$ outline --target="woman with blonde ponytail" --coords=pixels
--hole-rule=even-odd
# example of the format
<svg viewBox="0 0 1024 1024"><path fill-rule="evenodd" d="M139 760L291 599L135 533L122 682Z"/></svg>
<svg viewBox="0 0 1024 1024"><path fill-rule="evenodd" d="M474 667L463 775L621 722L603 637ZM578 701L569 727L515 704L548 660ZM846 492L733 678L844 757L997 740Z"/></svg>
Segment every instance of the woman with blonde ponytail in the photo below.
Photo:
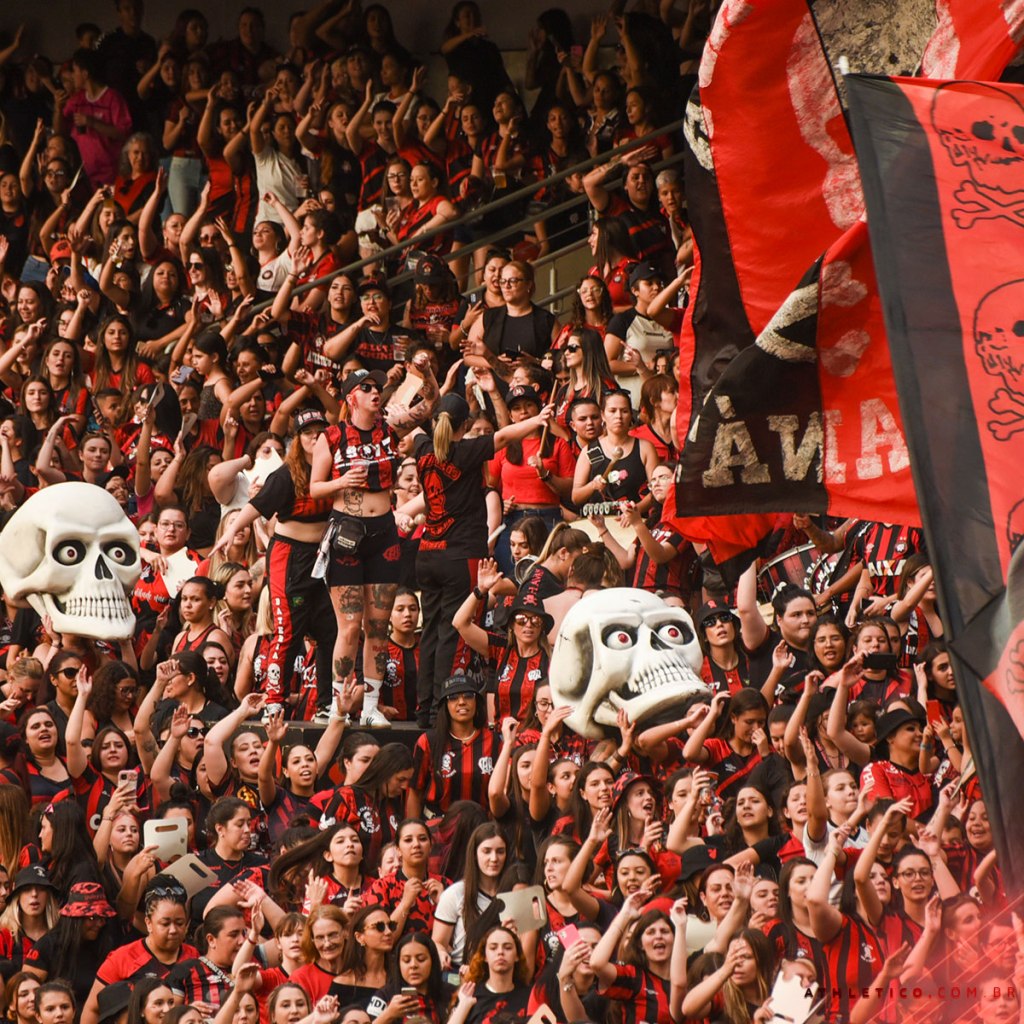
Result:
<svg viewBox="0 0 1024 1024"><path fill-rule="evenodd" d="M417 577L422 593L423 622L418 679L416 720L424 728L432 724L439 704L442 684L453 672L458 635L452 625L453 616L475 586L479 559L486 557L488 549L487 512L482 476L485 463L509 444L542 429L553 413L549 406L538 415L507 426L491 436L465 437L471 420L468 403L458 394L448 394L441 399L436 409L432 436L419 435L414 448L425 507L425 525L416 561ZM495 388L490 375L481 375L480 385L490 392Z"/></svg>

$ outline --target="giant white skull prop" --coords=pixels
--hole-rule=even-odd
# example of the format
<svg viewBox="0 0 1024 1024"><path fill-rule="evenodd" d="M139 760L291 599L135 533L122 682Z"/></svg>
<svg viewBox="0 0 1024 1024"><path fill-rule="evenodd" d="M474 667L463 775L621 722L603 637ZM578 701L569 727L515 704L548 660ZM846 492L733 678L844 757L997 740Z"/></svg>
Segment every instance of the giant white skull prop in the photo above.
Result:
<svg viewBox="0 0 1024 1024"><path fill-rule="evenodd" d="M1024 187L1024 109L1014 96L1003 89L991 85L971 84L969 93L956 82L939 87L933 103L932 122L953 164L965 168L978 187L1007 195L1021 192Z"/></svg>
<svg viewBox="0 0 1024 1024"><path fill-rule="evenodd" d="M623 709L634 724L698 694L711 694L697 674L703 659L691 617L681 608L669 605L653 594L633 588L615 588L590 594L573 606L561 623L551 657L549 675L555 706L570 705L575 709L566 722L572 730L591 738L600 738L616 728L617 713Z"/></svg>
<svg viewBox="0 0 1024 1024"><path fill-rule="evenodd" d="M140 574L139 536L113 496L96 485L69 481L47 487L33 495L14 513L0 534L0 584L9 600L28 604L41 616L49 616L56 632L114 641L131 638L136 621L126 596L132 589Z"/></svg>

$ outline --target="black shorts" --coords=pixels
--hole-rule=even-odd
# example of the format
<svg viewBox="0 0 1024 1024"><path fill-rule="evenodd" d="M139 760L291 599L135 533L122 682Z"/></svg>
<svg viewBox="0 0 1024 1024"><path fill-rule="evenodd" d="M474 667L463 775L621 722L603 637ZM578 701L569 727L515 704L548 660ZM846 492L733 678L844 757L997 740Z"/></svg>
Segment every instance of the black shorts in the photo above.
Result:
<svg viewBox="0 0 1024 1024"><path fill-rule="evenodd" d="M352 553L341 554L333 547L327 573L327 582L330 587L351 586L360 586L368 584L398 584L400 577L400 540L393 513L389 512L381 516L358 518L358 522L365 528L365 533ZM340 512L331 511L331 524L354 518Z"/></svg>

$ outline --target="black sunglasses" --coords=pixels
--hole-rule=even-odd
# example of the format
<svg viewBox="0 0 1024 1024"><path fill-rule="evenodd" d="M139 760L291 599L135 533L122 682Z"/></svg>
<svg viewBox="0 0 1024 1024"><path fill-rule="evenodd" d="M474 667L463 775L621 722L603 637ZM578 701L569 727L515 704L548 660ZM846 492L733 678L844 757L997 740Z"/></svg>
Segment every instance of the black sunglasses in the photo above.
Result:
<svg viewBox="0 0 1024 1024"><path fill-rule="evenodd" d="M78 667L65 667L58 670L58 674L68 679L72 679L75 678L80 670Z"/></svg>
<svg viewBox="0 0 1024 1024"><path fill-rule="evenodd" d="M205 736L206 730L199 727L191 727L186 731L186 736L191 739L194 739Z"/></svg>
<svg viewBox="0 0 1024 1024"><path fill-rule="evenodd" d="M364 393L368 393L375 392L380 393L382 389L377 383L365 382L356 386L358 390Z"/></svg>
<svg viewBox="0 0 1024 1024"><path fill-rule="evenodd" d="M704 620L704 626L711 626L721 624L730 624L733 620L733 616L729 613L722 612L711 616Z"/></svg>
<svg viewBox="0 0 1024 1024"><path fill-rule="evenodd" d="M389 920L390 921L379 921L366 926L369 929L371 929L383 934L385 931L389 931L393 933L397 930L397 923Z"/></svg>
<svg viewBox="0 0 1024 1024"><path fill-rule="evenodd" d="M581 345L574 343L570 343L565 346L565 351L574 353L581 350Z"/></svg>

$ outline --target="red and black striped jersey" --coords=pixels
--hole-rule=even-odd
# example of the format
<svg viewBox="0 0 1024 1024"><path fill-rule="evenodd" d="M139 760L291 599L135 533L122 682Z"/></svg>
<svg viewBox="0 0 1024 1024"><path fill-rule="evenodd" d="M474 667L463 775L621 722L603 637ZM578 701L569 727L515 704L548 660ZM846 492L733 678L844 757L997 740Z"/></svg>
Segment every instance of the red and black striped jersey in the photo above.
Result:
<svg viewBox="0 0 1024 1024"><path fill-rule="evenodd" d="M632 587L651 592L665 591L675 596L688 597L690 593L689 577L696 555L691 544L667 522L662 522L650 529L652 537L660 544L669 544L678 553L670 561L663 563L654 562L638 540Z"/></svg>
<svg viewBox="0 0 1024 1024"><path fill-rule="evenodd" d="M590 740L574 732L563 724L562 735L550 741L550 760L552 764L559 760L566 759L571 760L581 768L588 760L598 741ZM527 729L517 733L515 747L538 743L540 738L540 731L535 729Z"/></svg>
<svg viewBox="0 0 1024 1024"><path fill-rule="evenodd" d="M375 141L367 141L357 155L362 169L362 185L359 206L360 210L366 209L382 198L386 167L391 156Z"/></svg>
<svg viewBox="0 0 1024 1024"><path fill-rule="evenodd" d="M857 538L854 543L851 564L866 567L870 575L875 596L893 594L907 557L924 549L924 538L921 528L894 524L872 522Z"/></svg>
<svg viewBox="0 0 1024 1024"><path fill-rule="evenodd" d="M497 697L497 721L511 716L523 723L533 698L534 691L541 681L547 677L549 657L543 649L528 657L521 656L516 645L506 646L506 636L492 632L489 636L488 658L495 671L494 691Z"/></svg>
<svg viewBox="0 0 1024 1024"><path fill-rule="evenodd" d="M621 1004L622 1024L672 1024L670 1009L670 986L668 980L660 978L640 967L616 962L614 966L616 977L602 993L609 999Z"/></svg>
<svg viewBox="0 0 1024 1024"><path fill-rule="evenodd" d="M471 800L488 809L488 784L501 743L500 733L496 727L485 727L477 731L466 743L449 736L442 751L439 771L435 773L433 765L432 733L424 733L418 739L413 753L414 763L414 776L410 785L423 796L425 806L435 813L444 813L454 801Z"/></svg>
<svg viewBox="0 0 1024 1024"><path fill-rule="evenodd" d="M331 359L323 352L327 340L346 328L349 325L335 322L328 313L305 311L289 311L287 327L289 341L299 346L302 356L302 365L309 373L315 373L319 369L327 369L336 385L341 382L342 364Z"/></svg>
<svg viewBox="0 0 1024 1024"><path fill-rule="evenodd" d="M899 670L896 675L879 680L873 680L862 677L850 687L849 700L869 700L881 706L885 706L889 701L898 697L910 697L914 691L913 681L908 671Z"/></svg>
<svg viewBox="0 0 1024 1024"><path fill-rule="evenodd" d="M319 820L321 810L313 805L312 800L295 794L278 783L274 802L265 810L271 844L276 847L295 818L301 816L309 817L314 824Z"/></svg>
<svg viewBox="0 0 1024 1024"><path fill-rule="evenodd" d="M74 790L79 803L85 813L87 829L90 837L94 837L99 825L104 810L118 785L99 773L87 762L84 773L74 781ZM139 810L148 814L150 807L150 784L141 769L134 769L136 776L135 799Z"/></svg>
<svg viewBox="0 0 1024 1024"><path fill-rule="evenodd" d="M390 491L394 483L396 470L401 459L398 436L382 419L378 419L370 430L362 430L349 423L340 423L328 428L326 435L332 458L332 479L339 479L357 463L366 463L368 472L366 490L370 492Z"/></svg>
<svg viewBox="0 0 1024 1024"><path fill-rule="evenodd" d="M314 795L312 803L321 810L320 825L324 829L338 822L347 821L359 831L364 853L364 862L371 867L375 867L379 861L381 851L384 846L394 841L398 826L405 814L400 797L375 801L371 795L358 786L342 786L332 790L326 790Z"/></svg>
<svg viewBox="0 0 1024 1024"><path fill-rule="evenodd" d="M722 692L728 692L731 696L749 684L750 677L749 662L746 656L742 651L738 651L738 662L735 668L729 669L721 668L708 654L704 658L700 672L702 680L712 690L712 695Z"/></svg>
<svg viewBox="0 0 1024 1024"><path fill-rule="evenodd" d="M341 883L332 875L321 876L326 888L323 904L336 906L342 909L349 898L356 896L362 896L365 902L372 886L377 880L368 876L361 877L360 884L352 888L347 887ZM302 914L308 914L311 909L311 903L309 897L305 897L301 909Z"/></svg>
<svg viewBox="0 0 1024 1024"><path fill-rule="evenodd" d="M885 910L877 929L884 950L887 954L891 954L897 950L906 942L912 948L922 936L924 928L900 910L893 908L890 904Z"/></svg>
<svg viewBox="0 0 1024 1024"><path fill-rule="evenodd" d="M645 211L633 205L625 195L616 193L611 195L608 204L602 213L603 217L616 217L624 222L640 260L652 260L657 263L659 257L671 256L673 252L670 229L667 221L660 211L656 203L652 203L649 209Z"/></svg>
<svg viewBox="0 0 1024 1024"><path fill-rule="evenodd" d="M723 799L736 795L749 779L752 772L763 759L755 746L751 754L745 756L738 753L726 741L712 737L704 741L704 750L709 754L709 760L703 765L707 769L718 773L717 795Z"/></svg>
<svg viewBox="0 0 1024 1024"><path fill-rule="evenodd" d="M387 648L387 662L384 675L381 703L396 708L400 721L410 721L414 716L417 703L417 688L420 648L418 640L412 647L405 647L398 644L393 640L389 640Z"/></svg>
<svg viewBox="0 0 1024 1024"><path fill-rule="evenodd" d="M392 913L401 902L408 878L400 869L371 881L370 888L363 901L368 905L380 905ZM407 917L405 930L430 932L433 926L436 901L424 886L419 893L415 902ZM428 879L439 881L444 889L452 884L448 878L430 872Z"/></svg>
<svg viewBox="0 0 1024 1024"><path fill-rule="evenodd" d="M20 965L31 952L35 945L35 941L24 932L17 940L8 928L0 929L0 960L6 961L10 963Z"/></svg>
<svg viewBox="0 0 1024 1024"><path fill-rule="evenodd" d="M764 924L762 930L775 949L777 962L784 958L792 960L803 959L811 961L816 969L819 986L824 987L829 985L829 967L824 948L818 939L807 935L794 926L788 926L780 919L776 918Z"/></svg>
<svg viewBox="0 0 1024 1024"><path fill-rule="evenodd" d="M176 996L183 996L186 1004L199 1001L208 1003L219 1008L232 988L231 968L221 968L204 956L179 962L167 977L168 985Z"/></svg>
<svg viewBox="0 0 1024 1024"><path fill-rule="evenodd" d="M849 1020L850 1011L856 1004L862 992L869 987L880 969L884 958L878 937L874 930L864 923L843 914L841 926L836 936L828 942L822 943L828 967L829 1020Z"/></svg>

